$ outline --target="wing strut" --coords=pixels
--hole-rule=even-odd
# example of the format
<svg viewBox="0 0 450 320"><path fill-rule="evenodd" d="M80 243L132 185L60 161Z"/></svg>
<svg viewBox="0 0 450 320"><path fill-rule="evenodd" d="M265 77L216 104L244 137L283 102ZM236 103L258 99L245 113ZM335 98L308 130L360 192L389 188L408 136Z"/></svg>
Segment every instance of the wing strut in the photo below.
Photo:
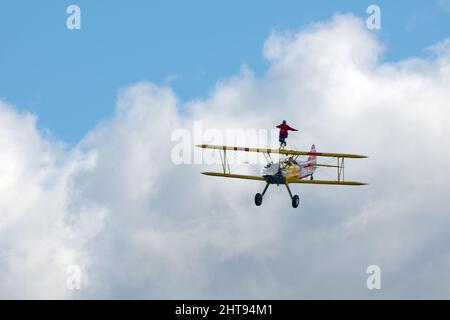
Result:
<svg viewBox="0 0 450 320"><path fill-rule="evenodd" d="M345 180L344 169L344 162L345 158L341 157L338 157L337 160L337 175L338 181L343 181ZM342 180L341 178L342 176Z"/></svg>
<svg viewBox="0 0 450 320"><path fill-rule="evenodd" d="M220 156L223 169L224 174L231 174L229 163L227 157L226 151L224 148L223 152L224 154L222 158L222 153L219 151ZM228 169L228 173L227 171Z"/></svg>

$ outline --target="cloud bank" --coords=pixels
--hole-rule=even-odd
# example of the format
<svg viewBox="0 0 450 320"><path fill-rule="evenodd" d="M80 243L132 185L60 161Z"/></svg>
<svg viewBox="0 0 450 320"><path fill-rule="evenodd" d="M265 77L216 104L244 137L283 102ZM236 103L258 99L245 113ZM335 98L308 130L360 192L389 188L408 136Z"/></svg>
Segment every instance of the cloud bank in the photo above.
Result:
<svg viewBox="0 0 450 320"><path fill-rule="evenodd" d="M247 66L242 73L218 82L207 99L182 103L170 88L145 82L133 85L120 91L114 117L94 127L76 147L69 149L52 137L36 129L36 116L18 112L7 101L0 102L0 298L431 298L450 298L450 258L449 241L450 213L447 207L450 145L449 141L450 51L447 40L429 48L429 56L390 63L379 61L384 49L374 34L367 30L363 20L352 15L336 15L331 20L315 24L296 32L273 32L266 41L262 52L270 65L264 77L256 77ZM172 131L178 128L191 128L193 121L201 120L204 126L224 130L228 128L270 128L283 119L302 130L289 138L289 145L304 149L315 143L318 150L367 154L369 160L348 162L347 179L369 181L369 187L294 186L301 199L300 209L292 209L284 188L271 187L262 207L253 206L253 195L264 187L253 181L230 181L201 176L202 165L176 165L171 163ZM366 267L372 264L380 265L382 273L382 291L369 291L366 287ZM82 271L82 290L67 290L67 267L78 264Z"/></svg>

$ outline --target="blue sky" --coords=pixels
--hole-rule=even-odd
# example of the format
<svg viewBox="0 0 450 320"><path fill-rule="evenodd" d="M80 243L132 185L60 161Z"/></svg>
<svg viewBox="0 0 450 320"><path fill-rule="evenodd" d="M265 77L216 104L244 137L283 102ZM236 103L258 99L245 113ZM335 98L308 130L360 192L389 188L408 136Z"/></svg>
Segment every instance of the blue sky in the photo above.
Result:
<svg viewBox="0 0 450 320"><path fill-rule="evenodd" d="M336 12L350 13L367 18L366 9L369 4L378 4L382 11L382 30L377 32L387 49L382 59L394 61L407 57L425 55L423 49L450 36L450 5L445 6L445 1L352 1L214 1L82 1L39 0L33 1L2 1L0 8L0 96L21 110L31 111L39 117L39 128L49 129L55 137L71 144L78 142L88 130L101 120L111 116L119 89L142 80L147 80L160 84L169 81L181 101L205 97L219 79L236 74L245 62L257 75L263 75L268 65L262 55L262 44L273 29L295 30L315 22L328 19ZM66 30L66 7L74 3L82 8L82 30Z"/></svg>

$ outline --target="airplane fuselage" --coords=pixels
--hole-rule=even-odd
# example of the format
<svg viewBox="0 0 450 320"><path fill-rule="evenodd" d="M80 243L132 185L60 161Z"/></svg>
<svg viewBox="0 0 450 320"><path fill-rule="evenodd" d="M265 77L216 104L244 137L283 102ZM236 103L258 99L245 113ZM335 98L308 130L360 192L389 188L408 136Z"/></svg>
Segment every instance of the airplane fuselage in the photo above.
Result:
<svg viewBox="0 0 450 320"><path fill-rule="evenodd" d="M298 161L289 159L279 163L272 163L263 168L262 175L267 182L271 184L285 184L300 179L304 179L308 177L312 176L315 170L315 166L309 161Z"/></svg>

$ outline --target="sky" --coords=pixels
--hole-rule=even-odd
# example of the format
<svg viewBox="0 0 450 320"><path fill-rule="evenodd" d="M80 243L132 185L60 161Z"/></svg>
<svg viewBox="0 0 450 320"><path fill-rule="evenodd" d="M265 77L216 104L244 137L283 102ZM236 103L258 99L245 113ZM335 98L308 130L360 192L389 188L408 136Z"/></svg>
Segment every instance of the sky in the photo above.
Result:
<svg viewBox="0 0 450 320"><path fill-rule="evenodd" d="M447 206L450 146L448 125L450 93L450 36L445 25L448 20L448 2L409 2L404 7L380 2L383 29L374 32L366 27L365 5L343 2L333 8L320 1L293 11L293 5L274 3L259 13L252 7L207 7L206 3L177 9L159 6L159 11L144 10L144 1L127 8L124 3L98 4L79 3L82 11L82 30L65 30L65 6L55 2L40 2L40 7L18 2L0 13L2 46L0 79L0 298L24 299L187 298L305 299L314 298L450 298L449 212ZM369 159L347 161L346 178L370 183L366 187L293 186L293 192L300 195L300 208L292 209L286 190L271 186L261 208L254 205L252 197L264 187L256 181L231 181L199 175L203 171L221 170L217 165L174 163L174 148L179 144L173 133L180 129L192 134L196 121L218 133L241 128L269 129L283 117L302 131L289 136L288 145L307 149L314 143L318 151L366 154ZM366 268L376 264L381 270L381 290L368 290ZM188 146L202 142L219 143L220 137L204 132L190 140ZM74 267L81 276L79 289L70 286ZM231 169L251 173L250 165ZM154 17L153 28L148 27L148 14Z"/></svg>
<svg viewBox="0 0 450 320"><path fill-rule="evenodd" d="M186 1L82 1L41 0L33 1L2 1L0 13L0 38L2 42L0 50L0 97L15 105L18 109L35 113L39 118L38 126L70 145L75 145L99 120L111 117L118 90L138 81L145 80L160 84L170 83L181 101L204 98L212 91L217 82L238 72L243 64L248 65L258 75L264 74L269 65L261 53L263 42L273 30L298 30L315 22L328 18L337 12L345 13L349 12L367 19L366 9L374 1L285 1L228 1L214 2L202 0ZM448 36L450 8L447 0L427 1L380 1L376 2L382 9L382 29L376 32L387 49L381 57L387 61L396 61L413 56L424 56L423 49ZM71 3L81 7L82 21L81 30L67 30L65 23L68 16L66 9Z"/></svg>

